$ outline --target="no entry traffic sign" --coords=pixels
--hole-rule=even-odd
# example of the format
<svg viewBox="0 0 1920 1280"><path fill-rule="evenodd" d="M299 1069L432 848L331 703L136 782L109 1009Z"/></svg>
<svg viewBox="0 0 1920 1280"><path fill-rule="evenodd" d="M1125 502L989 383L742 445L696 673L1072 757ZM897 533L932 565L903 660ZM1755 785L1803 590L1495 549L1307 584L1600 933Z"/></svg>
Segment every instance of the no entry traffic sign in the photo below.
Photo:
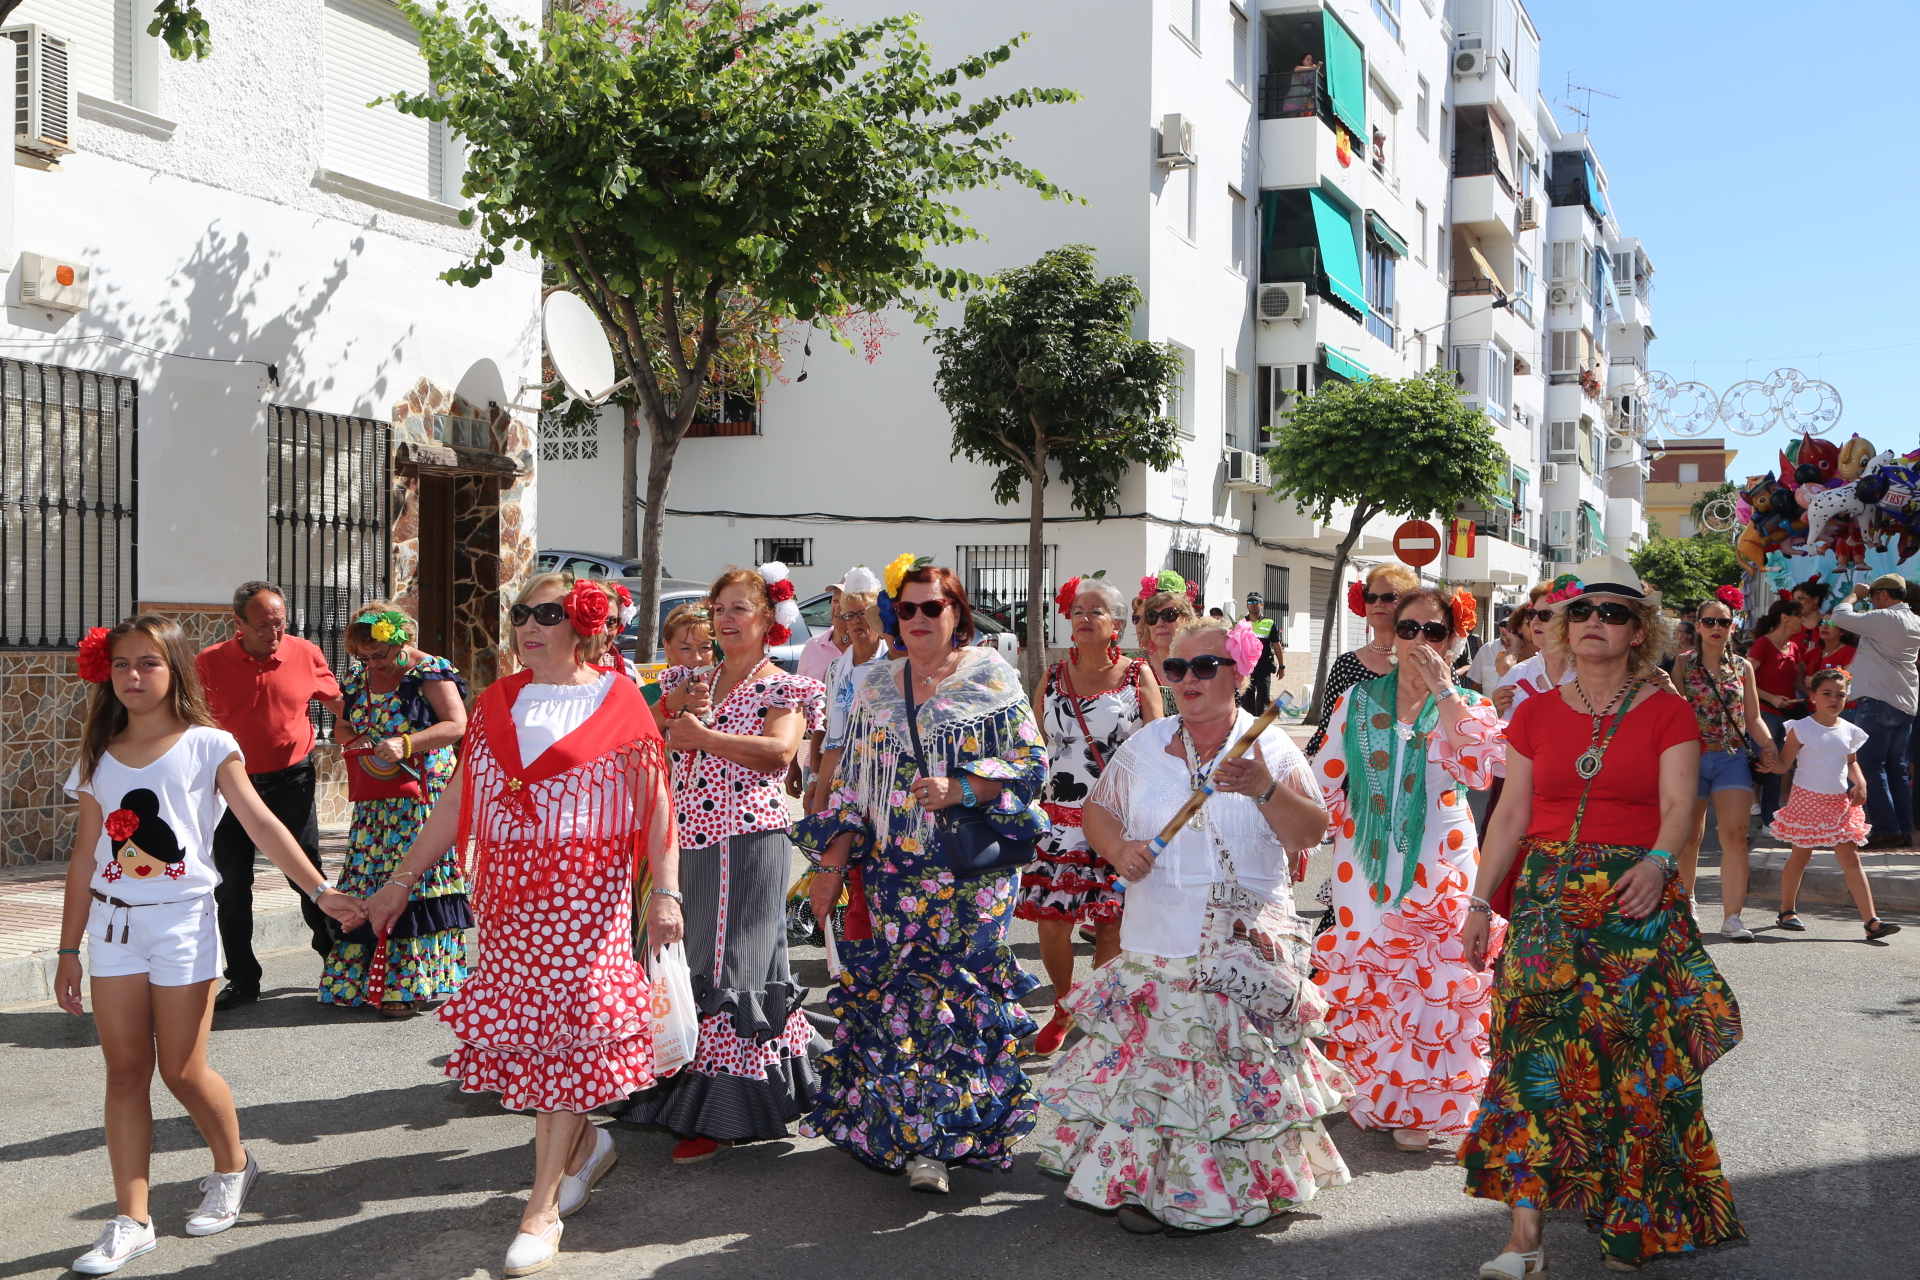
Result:
<svg viewBox="0 0 1920 1280"><path fill-rule="evenodd" d="M1402 562L1414 567L1426 566L1438 558L1441 550L1440 533L1434 525L1424 520L1412 520L1404 523L1397 529L1393 539L1393 547L1396 555Z"/></svg>

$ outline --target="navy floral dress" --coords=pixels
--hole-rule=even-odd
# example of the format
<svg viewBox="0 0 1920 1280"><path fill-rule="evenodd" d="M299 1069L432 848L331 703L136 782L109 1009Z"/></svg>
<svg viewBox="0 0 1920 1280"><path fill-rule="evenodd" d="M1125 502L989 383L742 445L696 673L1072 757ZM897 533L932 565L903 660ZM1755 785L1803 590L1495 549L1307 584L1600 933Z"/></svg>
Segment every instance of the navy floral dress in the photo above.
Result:
<svg viewBox="0 0 1920 1280"><path fill-rule="evenodd" d="M828 1008L840 1020L831 1048L820 1060L821 1086L802 1132L829 1140L877 1169L898 1170L914 1155L1001 1171L1011 1168L1011 1149L1035 1124L1037 1099L1017 1059L1018 1042L1038 1029L1018 1000L1039 983L1021 970L1005 940L1017 893L1015 873L957 881L942 859L929 813L913 802L907 788L918 774L896 677L903 659L875 667L854 697L845 752L827 808L797 825L794 842L818 856L841 832L854 832L851 901L839 955L846 971L828 993ZM1016 673L995 655L975 648L918 709L919 730L932 774L951 777L963 771L1004 784L987 818L1004 836L1043 839L1049 824L1035 803L1047 779L1047 756Z"/></svg>
<svg viewBox="0 0 1920 1280"><path fill-rule="evenodd" d="M466 933L473 921L457 853L451 850L421 876L411 892L408 906L390 931L383 1005L430 1001L453 994L467 978ZM456 768L456 749L448 745L416 758L425 797L357 800L338 889L360 898L380 889L399 865ZM464 701L466 684L445 657L427 656L389 693L372 693L363 664L354 661L340 682L351 732L375 740L424 731L437 720L424 692L427 681L451 681ZM337 940L325 963L319 987L319 1002L350 1005L365 1004L366 967L375 937L365 924Z"/></svg>

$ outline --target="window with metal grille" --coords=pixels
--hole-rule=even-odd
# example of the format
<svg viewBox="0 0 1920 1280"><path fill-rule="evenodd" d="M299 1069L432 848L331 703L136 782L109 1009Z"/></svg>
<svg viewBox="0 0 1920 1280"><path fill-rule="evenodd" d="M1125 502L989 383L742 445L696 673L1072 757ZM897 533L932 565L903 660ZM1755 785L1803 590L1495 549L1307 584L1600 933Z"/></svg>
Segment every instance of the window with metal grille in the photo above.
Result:
<svg viewBox="0 0 1920 1280"><path fill-rule="evenodd" d="M807 567L813 565L812 539L796 537L774 537L755 540L754 564L764 564L770 561L778 561L790 567Z"/></svg>
<svg viewBox="0 0 1920 1280"><path fill-rule="evenodd" d="M958 545L954 568L975 612L987 615L1015 632L1024 644L1029 572L1028 547L1027 543L994 545ZM1042 609L1045 642L1053 642L1053 612L1051 604L1056 588L1058 547L1054 544L1043 545L1043 580L1036 607Z"/></svg>
<svg viewBox="0 0 1920 1280"><path fill-rule="evenodd" d="M1288 567L1269 564L1264 566L1263 594L1265 601L1265 614L1274 618L1283 625L1290 611L1289 593L1290 589L1290 571Z"/></svg>
<svg viewBox="0 0 1920 1280"><path fill-rule="evenodd" d="M582 460L597 460L600 429L597 413L560 415L548 413L541 421L540 460L544 462Z"/></svg>
<svg viewBox="0 0 1920 1280"><path fill-rule="evenodd" d="M137 386L132 380L86 371L0 359L0 637L0 647L69 647L94 626L112 626L130 611L135 597Z"/></svg>
<svg viewBox="0 0 1920 1280"><path fill-rule="evenodd" d="M341 639L352 609L389 591L389 500L391 469L391 426L386 422L271 405L267 465L268 527L267 577L285 594L289 632L319 645L336 673L346 668ZM330 735L331 717L316 707L312 710L323 736Z"/></svg>
<svg viewBox="0 0 1920 1280"><path fill-rule="evenodd" d="M1333 570L1310 566L1309 573L1309 619L1314 622L1323 622L1326 615L1327 596L1333 585ZM1318 643L1317 636L1314 643Z"/></svg>
<svg viewBox="0 0 1920 1280"><path fill-rule="evenodd" d="M1198 549L1182 549L1174 546L1167 551L1166 567L1180 574L1190 583L1200 584L1198 597L1195 601L1195 607L1205 614L1205 584L1207 569L1207 555Z"/></svg>

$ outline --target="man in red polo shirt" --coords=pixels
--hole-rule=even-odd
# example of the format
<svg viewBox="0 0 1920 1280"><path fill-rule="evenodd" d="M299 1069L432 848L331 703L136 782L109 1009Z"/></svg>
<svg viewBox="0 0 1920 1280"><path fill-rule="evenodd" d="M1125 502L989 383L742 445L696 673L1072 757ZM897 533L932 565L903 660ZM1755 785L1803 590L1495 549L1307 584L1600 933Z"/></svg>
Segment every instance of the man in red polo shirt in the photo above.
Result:
<svg viewBox="0 0 1920 1280"><path fill-rule="evenodd" d="M235 637L201 651L195 664L214 719L239 742L250 779L264 803L294 836L316 869L321 867L316 806L316 774L310 755L316 738L308 706L315 699L336 715L342 714L341 691L322 651L309 641L287 634L287 608L278 587L263 581L249 581L234 594ZM230 809L215 830L213 856L220 881L214 893L228 983L214 1004L221 1011L258 999L262 969L252 950L255 846ZM325 916L304 895L300 904L316 950L324 959L333 945Z"/></svg>

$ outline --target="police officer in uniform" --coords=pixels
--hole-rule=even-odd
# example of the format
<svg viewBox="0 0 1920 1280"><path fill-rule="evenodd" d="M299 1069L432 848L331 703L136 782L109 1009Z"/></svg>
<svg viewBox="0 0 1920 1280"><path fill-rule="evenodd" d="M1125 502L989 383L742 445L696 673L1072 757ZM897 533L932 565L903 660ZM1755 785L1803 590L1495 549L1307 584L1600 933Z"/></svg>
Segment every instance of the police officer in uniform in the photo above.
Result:
<svg viewBox="0 0 1920 1280"><path fill-rule="evenodd" d="M1254 715L1263 714L1271 700L1270 682L1276 671L1276 643L1279 637L1274 619L1263 617L1264 598L1260 592L1249 592L1246 598L1245 620L1261 642L1261 654L1251 675L1247 689L1240 696L1238 705Z"/></svg>

